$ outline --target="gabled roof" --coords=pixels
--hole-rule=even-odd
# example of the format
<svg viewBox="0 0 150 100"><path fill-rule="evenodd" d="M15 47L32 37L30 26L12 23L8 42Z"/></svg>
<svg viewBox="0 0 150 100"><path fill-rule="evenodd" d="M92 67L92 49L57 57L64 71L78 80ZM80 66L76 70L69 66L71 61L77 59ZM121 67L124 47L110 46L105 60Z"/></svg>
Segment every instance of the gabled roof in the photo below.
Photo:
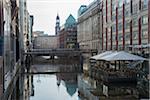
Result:
<svg viewBox="0 0 150 100"><path fill-rule="evenodd" d="M69 24L76 23L76 20L72 15L71 13L68 18L66 20L66 24Z"/></svg>
<svg viewBox="0 0 150 100"><path fill-rule="evenodd" d="M76 25L76 20L72 15L71 13L67 19L66 18L65 28L71 27L75 27Z"/></svg>

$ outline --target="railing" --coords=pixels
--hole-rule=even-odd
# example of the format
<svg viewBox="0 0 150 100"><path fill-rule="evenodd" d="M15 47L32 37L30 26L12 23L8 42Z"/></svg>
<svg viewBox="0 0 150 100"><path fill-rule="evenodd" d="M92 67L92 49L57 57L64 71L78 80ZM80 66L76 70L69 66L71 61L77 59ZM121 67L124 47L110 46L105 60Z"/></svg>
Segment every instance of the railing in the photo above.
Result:
<svg viewBox="0 0 150 100"><path fill-rule="evenodd" d="M78 49L32 49L26 52L23 53L25 54L38 55L50 55L54 56L55 54L55 56L62 55L72 56L77 55L81 55L81 51Z"/></svg>

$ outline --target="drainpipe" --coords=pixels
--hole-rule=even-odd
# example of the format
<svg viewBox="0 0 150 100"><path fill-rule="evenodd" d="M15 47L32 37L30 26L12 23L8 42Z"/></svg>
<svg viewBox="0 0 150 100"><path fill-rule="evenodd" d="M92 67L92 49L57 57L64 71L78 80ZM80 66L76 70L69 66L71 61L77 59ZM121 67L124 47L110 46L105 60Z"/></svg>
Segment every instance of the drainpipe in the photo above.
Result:
<svg viewBox="0 0 150 100"><path fill-rule="evenodd" d="M118 0L116 0L116 5L117 3L116 10L116 50L118 50Z"/></svg>

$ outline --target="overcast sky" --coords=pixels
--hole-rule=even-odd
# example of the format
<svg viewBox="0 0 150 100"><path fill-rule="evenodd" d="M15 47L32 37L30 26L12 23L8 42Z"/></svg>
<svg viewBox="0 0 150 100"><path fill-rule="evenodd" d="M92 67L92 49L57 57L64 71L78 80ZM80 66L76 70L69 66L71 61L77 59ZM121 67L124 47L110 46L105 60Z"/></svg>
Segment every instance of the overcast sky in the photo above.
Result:
<svg viewBox="0 0 150 100"><path fill-rule="evenodd" d="M38 30L43 31L47 34L54 35L55 33L55 21L57 14L58 13L60 17L60 25L62 25L66 22L65 21L70 14L72 14L77 20L77 12L80 6L84 4L84 5L88 5L89 3L93 1L94 0L27 0L27 8L30 14L33 15L34 15L34 24L33 29L34 31Z"/></svg>

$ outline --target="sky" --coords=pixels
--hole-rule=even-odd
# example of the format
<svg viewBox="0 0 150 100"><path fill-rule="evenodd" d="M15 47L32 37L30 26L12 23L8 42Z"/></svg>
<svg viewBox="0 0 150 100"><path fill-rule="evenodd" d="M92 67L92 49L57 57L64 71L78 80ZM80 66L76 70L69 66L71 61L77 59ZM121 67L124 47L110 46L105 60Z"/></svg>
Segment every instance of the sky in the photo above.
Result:
<svg viewBox="0 0 150 100"><path fill-rule="evenodd" d="M62 26L65 22L65 21L70 14L72 14L75 18L76 20L77 18L77 12L80 6L83 5L87 5L94 0L27 0L27 7L29 14L34 16L34 22L33 31L44 31L45 34L54 35L55 33L55 26L57 13L59 14L60 20L60 26Z"/></svg>

